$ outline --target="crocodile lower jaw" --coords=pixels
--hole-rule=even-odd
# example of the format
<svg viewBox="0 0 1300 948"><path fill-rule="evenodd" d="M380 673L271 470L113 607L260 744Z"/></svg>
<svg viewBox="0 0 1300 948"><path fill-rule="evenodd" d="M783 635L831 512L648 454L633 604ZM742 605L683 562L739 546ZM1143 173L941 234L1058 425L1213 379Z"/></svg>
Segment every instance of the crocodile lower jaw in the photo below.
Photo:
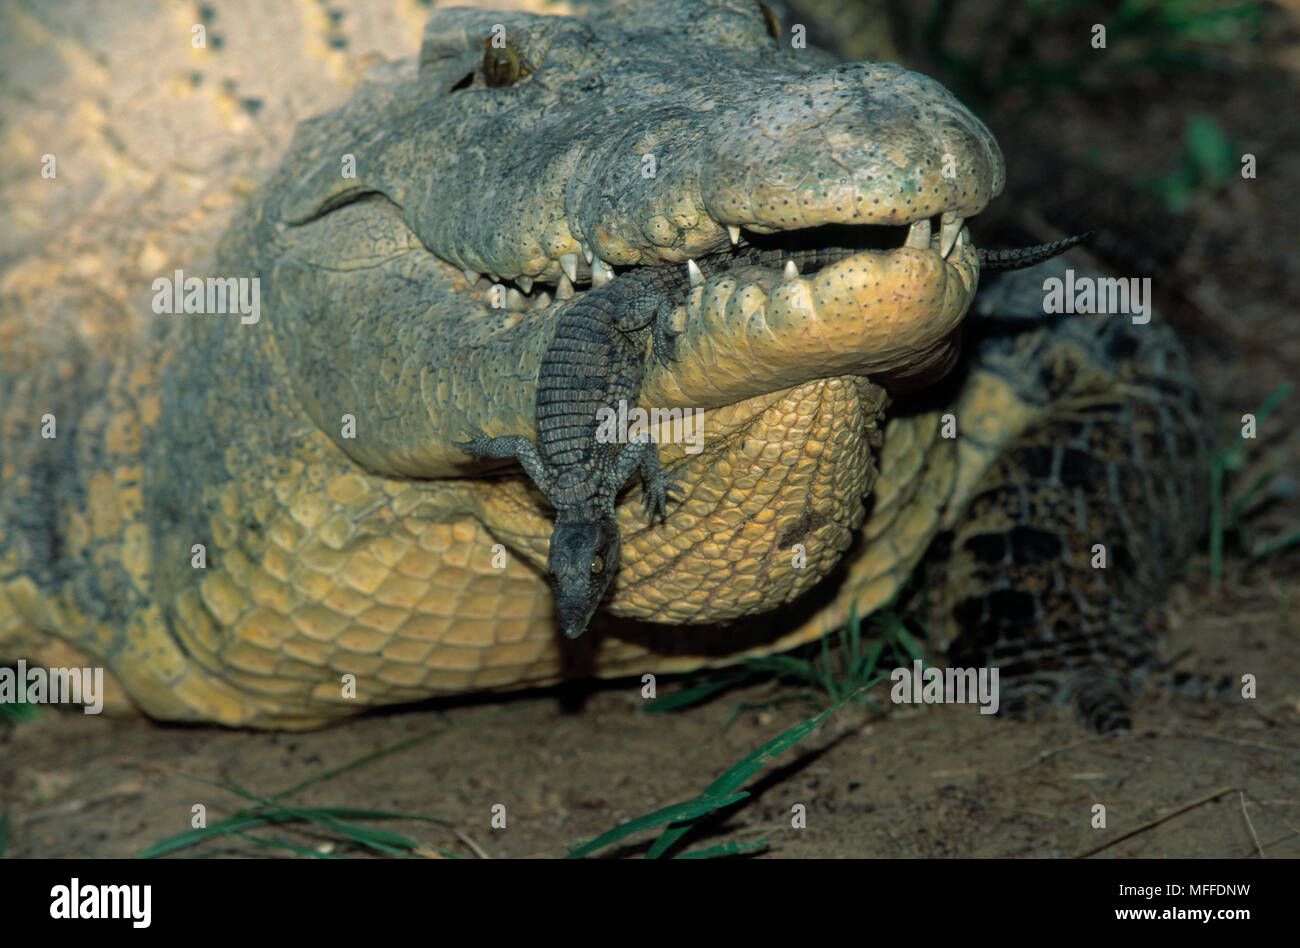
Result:
<svg viewBox="0 0 1300 948"><path fill-rule="evenodd" d="M652 366L644 384L643 401L653 405L711 408L799 385L815 379L848 376L934 380L951 367L955 350L954 334L975 293L979 263L974 248L964 241L954 245L946 259L934 249L902 248L888 252L864 251L814 273L803 275L749 266L721 274L696 284L676 315L680 361L669 367Z"/></svg>

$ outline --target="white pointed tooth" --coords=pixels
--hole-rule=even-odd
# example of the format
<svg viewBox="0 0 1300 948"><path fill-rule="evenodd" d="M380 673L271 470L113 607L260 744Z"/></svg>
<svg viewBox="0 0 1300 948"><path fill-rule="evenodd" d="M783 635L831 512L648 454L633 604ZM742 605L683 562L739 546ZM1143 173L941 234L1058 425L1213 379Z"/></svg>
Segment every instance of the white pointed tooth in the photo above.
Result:
<svg viewBox="0 0 1300 948"><path fill-rule="evenodd" d="M614 278L614 274L611 268L603 261L598 257L593 257L591 262L592 280L593 287L599 287L610 281Z"/></svg>
<svg viewBox="0 0 1300 948"><path fill-rule="evenodd" d="M489 270L487 274L493 284L502 282L500 276L496 272Z"/></svg>
<svg viewBox="0 0 1300 948"><path fill-rule="evenodd" d="M551 303L551 297L549 293L541 290L533 299L533 309L546 309Z"/></svg>
<svg viewBox="0 0 1300 948"><path fill-rule="evenodd" d="M584 257L589 264L592 262L594 254L590 248L584 245L580 245Z"/></svg>
<svg viewBox="0 0 1300 948"><path fill-rule="evenodd" d="M520 275L515 280L516 285L526 294L531 293L534 280L530 277L524 275Z"/></svg>
<svg viewBox="0 0 1300 948"><path fill-rule="evenodd" d="M555 297L560 300L567 300L572 298L575 294L574 288L570 279L567 275L562 275L557 285Z"/></svg>
<svg viewBox="0 0 1300 948"><path fill-rule="evenodd" d="M701 284L705 281L703 275L698 265L693 259L688 259L687 266L689 281L689 285L693 287Z"/></svg>
<svg viewBox="0 0 1300 948"><path fill-rule="evenodd" d="M512 287L506 291L506 308L515 311L522 311L527 309L528 305L526 297L516 289Z"/></svg>
<svg viewBox="0 0 1300 948"><path fill-rule="evenodd" d="M964 224L963 218L952 212L946 212L942 215L939 252L941 256L947 257L959 237Z"/></svg>
<svg viewBox="0 0 1300 948"><path fill-rule="evenodd" d="M476 283L479 278L479 273L473 269L465 268L461 271L467 282L472 286Z"/></svg>
<svg viewBox="0 0 1300 948"><path fill-rule="evenodd" d="M931 226L928 218L914 222L910 227L904 246L917 249L928 249L931 241Z"/></svg>
<svg viewBox="0 0 1300 948"><path fill-rule="evenodd" d="M727 225L726 229L727 229L729 236L731 245L736 246L740 238L740 227L733 225Z"/></svg>
<svg viewBox="0 0 1300 948"><path fill-rule="evenodd" d="M783 279L787 282L791 282L797 279L799 275L798 267L793 259L787 259L783 268Z"/></svg>
<svg viewBox="0 0 1300 948"><path fill-rule="evenodd" d="M577 269L579 258L577 252L570 252L562 255L559 260L562 271L570 281L577 281Z"/></svg>

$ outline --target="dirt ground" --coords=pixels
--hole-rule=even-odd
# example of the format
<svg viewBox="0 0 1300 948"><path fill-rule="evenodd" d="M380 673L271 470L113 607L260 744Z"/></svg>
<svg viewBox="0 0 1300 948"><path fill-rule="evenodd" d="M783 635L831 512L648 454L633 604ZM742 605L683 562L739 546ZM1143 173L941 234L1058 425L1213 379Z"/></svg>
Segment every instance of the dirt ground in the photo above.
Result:
<svg viewBox="0 0 1300 948"><path fill-rule="evenodd" d="M1254 562L1232 544L1217 589L1201 553L1151 617L1182 669L1258 678L1258 698L1207 703L1152 692L1139 699L1130 735L1099 738L1064 711L1028 723L993 719L958 706L895 710L884 719L847 707L746 786L752 796L689 838L690 844L766 840L773 857L1106 857L1300 857L1300 550ZM412 737L431 736L295 793L291 803L381 809L443 818L454 827L411 821L386 826L465 857L554 857L624 820L695 796L728 767L814 710L797 702L743 714L723 728L735 702L771 696L768 684L729 693L681 714L645 715L638 681L437 704L372 715L313 733L273 734L163 725L45 710L33 719L0 722L0 812L10 811L9 857L128 856L190 827L191 807L204 804L211 823L245 802L194 777L234 785L265 796ZM95 198L140 222L125 252L111 249L109 230L79 227L68 210L25 201L0 254L61 239L74 253L77 280L125 283L121 271L158 270L198 249L232 208L242 187L283 150L291 121L336 101L373 50L396 56L414 52L423 8L395 0L334 17L327 6L272 4L259 19L241 2L204 4L213 31L227 40L214 54L181 60L129 40L154 20L185 31L205 14L195 4L122 3L112 30L82 28L82 5L4 4L3 97L12 121L3 131L0 195L15 197L15 168L60 128L45 99L56 98L64 120L81 119L67 147L74 156L118 147L127 184L102 183ZM1163 174L1178 164L1188 115L1211 115L1239 147L1258 156L1259 176L1194 193L1186 215L1171 219L1177 248L1156 281L1157 303L1188 344L1224 442L1277 385L1300 378L1300 341L1293 329L1300 279L1291 208L1300 189L1299 129L1282 104L1300 100L1294 7L1267 6L1263 40L1229 45L1218 67L1189 73L1119 72L1055 94L1052 108L1026 112L1014 94L994 100L985 114L1002 141L1046 141L1070 158L1125 176ZM1300 529L1300 391L1270 417L1233 489L1274 467L1282 472L1250 521L1256 544ZM277 79L257 67L275 31L301 30L300 48ZM957 35L978 46L992 29L987 11L1002 5L959 4ZM187 853L198 856L281 856L246 839L227 837ZM261 834L325 852L353 853L336 839L281 826ZM160 167L173 185L127 199L133 175ZM73 271L65 256L27 278L61 285ZM905 28L898 45L921 69L933 66ZM1069 23L1040 38L1039 54L1069 40ZM188 88L187 113L203 134L178 119L174 97ZM638 854L653 835L641 835L612 855ZM125 114L139 117L136 139L113 122ZM791 827L794 805L806 805L806 828ZM914 27L927 4L901 4ZM1106 806L1106 828L1090 826L1097 803ZM506 828L490 825L496 804L506 807Z"/></svg>

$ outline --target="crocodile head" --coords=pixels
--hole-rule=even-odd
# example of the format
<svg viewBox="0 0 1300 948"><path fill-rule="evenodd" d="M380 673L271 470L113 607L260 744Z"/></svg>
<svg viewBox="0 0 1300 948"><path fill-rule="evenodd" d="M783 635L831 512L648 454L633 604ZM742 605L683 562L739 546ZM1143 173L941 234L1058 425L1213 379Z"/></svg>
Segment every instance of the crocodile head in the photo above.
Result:
<svg viewBox="0 0 1300 948"><path fill-rule="evenodd" d="M613 578L620 554L620 536L615 522L610 519L566 519L561 515L549 540L548 565L560 628L567 638L575 638L582 634L607 591Z"/></svg>
<svg viewBox="0 0 1300 948"><path fill-rule="evenodd" d="M679 360L647 368L641 406L703 412L704 449L694 454L665 423L657 432L665 461L685 487L685 500L652 528L622 503L623 555L609 604L615 612L669 622L709 622L756 612L797 596L828 573L850 544L872 486L886 389L932 381L955 363L959 323L975 293L979 262L963 224L1003 188L1003 159L989 130L935 81L892 64L833 64L811 50L793 49L754 0L696 0L627 6L590 20L449 8L432 16L415 78L364 88L346 108L304 124L244 243L256 248L277 347L298 402L342 451L369 471L405 479L465 478L473 462L456 447L467 429L494 435L533 433L537 368L555 322L575 299L630 267L673 267L749 245L789 251L833 245L858 251L814 272L791 266L743 266L696 281L672 317ZM546 564L547 508L522 484L464 487L458 503L539 568ZM349 413L366 422L354 438L338 435L338 418ZM808 569L780 567L794 545L807 551ZM443 481L448 493L477 482Z"/></svg>

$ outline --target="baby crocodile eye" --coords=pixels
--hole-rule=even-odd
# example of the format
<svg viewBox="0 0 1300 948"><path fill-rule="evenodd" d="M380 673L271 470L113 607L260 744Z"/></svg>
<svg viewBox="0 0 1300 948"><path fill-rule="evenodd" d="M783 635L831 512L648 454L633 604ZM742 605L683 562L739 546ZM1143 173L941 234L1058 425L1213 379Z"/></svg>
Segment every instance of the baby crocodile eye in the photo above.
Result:
<svg viewBox="0 0 1300 948"><path fill-rule="evenodd" d="M596 555L591 562L591 572L594 574L602 573L604 565L602 557Z"/></svg>

